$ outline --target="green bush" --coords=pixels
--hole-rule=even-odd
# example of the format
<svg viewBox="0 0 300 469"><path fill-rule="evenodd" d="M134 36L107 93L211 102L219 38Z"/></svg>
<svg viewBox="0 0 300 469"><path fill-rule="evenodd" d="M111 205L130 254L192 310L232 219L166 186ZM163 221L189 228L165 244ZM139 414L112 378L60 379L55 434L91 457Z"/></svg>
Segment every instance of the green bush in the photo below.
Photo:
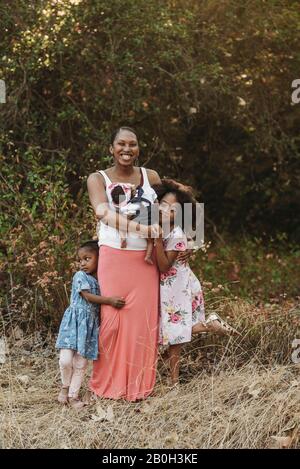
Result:
<svg viewBox="0 0 300 469"><path fill-rule="evenodd" d="M4 270L11 269L3 278L6 290L22 284L32 288L45 273L52 273L53 291L70 277L69 266L79 241L93 235L95 223L87 198L85 181L88 174L108 165L107 150L111 131L121 124L137 127L140 138L142 164L194 186L200 201L204 201L207 218L211 226L238 239L244 231L260 238L283 236L295 241L299 240L300 187L299 140L300 105L291 105L292 81L298 77L300 61L299 48L300 13L297 0L252 0L245 2L230 0L169 0L110 0L52 0L38 1L13 0L0 4L1 26L5 33L0 45L0 78L6 81L7 102L1 105L0 126L1 194L0 231L1 236L0 257ZM39 245L48 242L35 273L25 260L38 255ZM44 291L41 302L46 312L49 298ZM274 282L280 286L284 280L275 273ZM63 300L53 306L53 315L61 307ZM53 262L48 259L47 249L51 250Z"/></svg>
<svg viewBox="0 0 300 469"><path fill-rule="evenodd" d="M2 6L2 21L6 34L1 46L1 76L7 82L8 102L1 109L1 131L2 153L8 156L7 163L20 179L21 188L28 184L26 169L31 162L28 148L36 148L37 166L60 160L63 153L66 162L65 177L73 198L82 194L82 178L95 169L104 166L110 132L122 122L138 128L143 151L142 162L159 170L162 175L174 176L194 185L205 204L207 212L218 224L236 232L243 228L255 231L286 231L295 238L299 238L299 222L294 218L299 209L299 106L291 106L291 82L299 75L299 12L297 1L272 1L252 0L242 5L240 1L199 1L115 0L108 2L100 0L27 2L18 0Z"/></svg>

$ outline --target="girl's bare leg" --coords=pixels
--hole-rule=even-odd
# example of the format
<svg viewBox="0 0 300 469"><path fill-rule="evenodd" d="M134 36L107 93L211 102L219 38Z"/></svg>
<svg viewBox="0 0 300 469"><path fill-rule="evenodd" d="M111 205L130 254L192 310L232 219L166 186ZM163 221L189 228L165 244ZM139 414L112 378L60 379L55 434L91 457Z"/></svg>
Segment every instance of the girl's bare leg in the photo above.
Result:
<svg viewBox="0 0 300 469"><path fill-rule="evenodd" d="M166 362L169 358L169 349L168 349L166 350L165 350L161 353L159 354L159 358L164 362Z"/></svg>
<svg viewBox="0 0 300 469"><path fill-rule="evenodd" d="M78 395L84 378L85 371L87 366L88 360L80 355L80 354L76 352L73 358L73 372L71 381L69 389L68 398L70 405L75 408L79 409L84 406L84 403L78 399Z"/></svg>
<svg viewBox="0 0 300 469"><path fill-rule="evenodd" d="M59 363L61 375L62 386L58 396L58 400L60 403L65 404L68 402L68 396L69 388L71 381L73 369L73 357L75 353L74 350L68 349L61 349L60 354Z"/></svg>
<svg viewBox="0 0 300 469"><path fill-rule="evenodd" d="M172 385L178 384L179 380L179 370L180 356L182 344L177 344L175 345L170 345L169 349L170 367L171 379Z"/></svg>

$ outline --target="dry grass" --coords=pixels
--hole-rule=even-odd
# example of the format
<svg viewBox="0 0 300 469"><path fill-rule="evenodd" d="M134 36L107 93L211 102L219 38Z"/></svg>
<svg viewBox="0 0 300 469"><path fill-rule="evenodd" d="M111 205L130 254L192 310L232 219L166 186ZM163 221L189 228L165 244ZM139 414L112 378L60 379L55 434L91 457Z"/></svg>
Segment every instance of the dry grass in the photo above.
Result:
<svg viewBox="0 0 300 469"><path fill-rule="evenodd" d="M138 403L100 399L79 413L55 403L59 384L59 375L56 356L52 345L39 348L35 336L19 339L19 346L12 348L7 363L0 365L1 448L265 448L279 443L271 436L288 437L289 447L299 447L300 405L300 368L285 357L280 361L274 359L276 350L274 337L281 336L281 342L276 343L278 350L289 350L279 326L285 327L286 322L280 322L275 314L277 329L270 332L269 339L264 333L261 337L262 327L260 321L257 329L253 319L255 311L249 304L228 304L225 311L230 315L239 313L234 323L245 330L244 337L236 339L225 339L197 338L186 348L182 366L182 384L177 394L168 390L165 365L160 361L157 384L152 397ZM252 316L252 330L247 324L249 312ZM295 337L295 329L291 328L291 336ZM286 318L286 310L281 312ZM286 309L291 310L291 304Z"/></svg>

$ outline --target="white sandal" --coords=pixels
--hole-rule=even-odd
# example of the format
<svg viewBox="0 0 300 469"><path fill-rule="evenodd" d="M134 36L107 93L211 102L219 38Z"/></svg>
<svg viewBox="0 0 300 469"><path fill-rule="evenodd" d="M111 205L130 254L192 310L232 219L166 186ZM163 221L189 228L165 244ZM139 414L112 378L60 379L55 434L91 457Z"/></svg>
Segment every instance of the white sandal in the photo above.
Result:
<svg viewBox="0 0 300 469"><path fill-rule="evenodd" d="M209 324L215 321L216 321L220 324L220 328L216 330L209 329L212 332L220 333L221 335L228 334L232 334L241 335L238 331L231 326L225 321L216 313L211 313L208 317L206 321L206 324L209 328Z"/></svg>

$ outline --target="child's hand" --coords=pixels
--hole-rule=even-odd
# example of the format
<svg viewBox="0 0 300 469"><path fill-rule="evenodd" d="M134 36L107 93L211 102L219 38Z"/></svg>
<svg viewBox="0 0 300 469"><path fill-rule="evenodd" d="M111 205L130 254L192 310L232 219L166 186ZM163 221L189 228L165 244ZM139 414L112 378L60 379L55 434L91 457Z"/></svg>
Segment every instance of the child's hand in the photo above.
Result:
<svg viewBox="0 0 300 469"><path fill-rule="evenodd" d="M163 237L163 232L161 226L157 224L153 224L153 225L148 226L148 236L151 238L159 238Z"/></svg>
<svg viewBox="0 0 300 469"><path fill-rule="evenodd" d="M110 302L109 304L114 307L119 309L123 307L125 304L125 299L122 297L112 297L110 298Z"/></svg>
<svg viewBox="0 0 300 469"><path fill-rule="evenodd" d="M181 252L178 254L177 261L178 261L184 264L188 262L190 260L194 253L192 249L188 249L188 250Z"/></svg>
<svg viewBox="0 0 300 469"><path fill-rule="evenodd" d="M155 226L153 225L147 225L139 224L138 226L138 230L137 230L140 234L141 237L146 238L154 238L156 234L157 230Z"/></svg>

